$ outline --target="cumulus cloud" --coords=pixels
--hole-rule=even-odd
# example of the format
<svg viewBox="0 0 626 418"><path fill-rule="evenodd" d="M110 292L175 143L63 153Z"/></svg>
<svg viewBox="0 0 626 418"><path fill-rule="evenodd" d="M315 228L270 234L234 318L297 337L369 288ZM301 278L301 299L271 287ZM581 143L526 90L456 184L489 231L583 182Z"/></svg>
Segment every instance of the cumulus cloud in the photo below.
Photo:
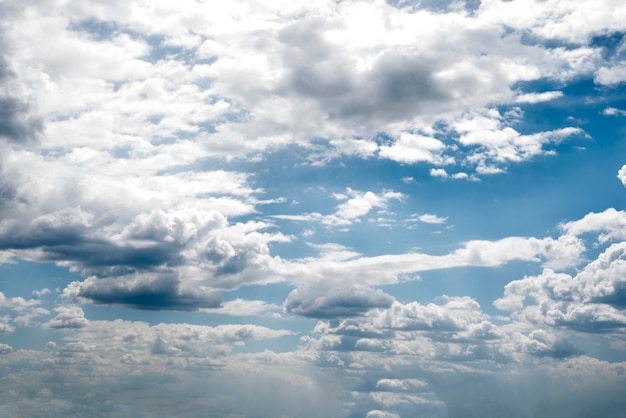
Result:
<svg viewBox="0 0 626 418"><path fill-rule="evenodd" d="M434 177L450 178L455 179L468 179L468 178L472 179L474 177L470 177L467 173L463 172L458 172L453 174L449 174L445 169L441 168L434 168L430 169L429 174Z"/></svg>
<svg viewBox="0 0 626 418"><path fill-rule="evenodd" d="M427 162L439 165L452 162L450 158L447 159L441 155L445 148L444 143L434 138L406 133L402 133L399 139L390 146L381 146L379 152L380 158L387 158L399 162L406 163Z"/></svg>
<svg viewBox="0 0 626 418"><path fill-rule="evenodd" d="M624 165L619 171L617 176L625 187L626 187L626 165Z"/></svg>
<svg viewBox="0 0 626 418"><path fill-rule="evenodd" d="M573 329L591 332L608 331L626 326L626 314L623 309L626 304L626 285L623 281L625 264L626 243L621 242L610 246L595 260L591 262L574 277L564 273L558 273L546 268L541 275L528 277L510 282L505 288L504 296L493 303L497 308L513 311L515 318L535 324L569 327Z"/></svg>
<svg viewBox="0 0 626 418"><path fill-rule="evenodd" d="M599 69L596 74L595 81L603 85L614 85L622 83L626 81L626 67L622 64L609 67L604 67Z"/></svg>
<svg viewBox="0 0 626 418"><path fill-rule="evenodd" d="M89 321L85 318L83 310L77 306L60 306L54 309L57 313L56 317L47 322L45 325L50 328L81 328L89 325Z"/></svg>
<svg viewBox="0 0 626 418"><path fill-rule="evenodd" d="M314 288L301 288L293 290L286 299L284 306L285 310L302 316L318 318L341 317L348 317L362 315L372 309L389 307L395 299L379 290L375 290L364 286L354 285L346 288L334 288L324 291Z"/></svg>
<svg viewBox="0 0 626 418"><path fill-rule="evenodd" d="M537 93L528 93L522 94L516 97L515 102L518 103L528 103L532 104L554 100L563 96L563 93L560 91L547 91L549 92Z"/></svg>
<svg viewBox="0 0 626 418"><path fill-rule="evenodd" d="M185 286L180 279L172 275L148 274L135 274L126 276L99 279L91 277L82 282L73 282L64 290L63 295L67 300L74 301L88 300L101 304L116 304L125 305L140 309L157 310L167 309L176 310L196 310L202 308L216 308L221 306L223 299L219 293L201 286L193 287Z"/></svg>
<svg viewBox="0 0 626 418"><path fill-rule="evenodd" d="M577 236L590 233L598 233L598 242L605 243L611 240L621 240L626 239L626 212L617 210L613 208L609 208L602 212L596 213L589 213L579 220L562 223L559 227L566 233Z"/></svg>

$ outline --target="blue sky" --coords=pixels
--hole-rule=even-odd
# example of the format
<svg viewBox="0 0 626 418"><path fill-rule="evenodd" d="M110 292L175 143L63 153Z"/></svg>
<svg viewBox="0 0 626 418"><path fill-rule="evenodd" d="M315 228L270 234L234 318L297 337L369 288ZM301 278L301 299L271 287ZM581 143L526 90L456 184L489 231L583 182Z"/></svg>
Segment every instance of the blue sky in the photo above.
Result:
<svg viewBox="0 0 626 418"><path fill-rule="evenodd" d="M10 417L72 416L153 417L430 417L620 417L625 409L626 327L626 8L620 1L495 0L475 1L236 1L226 4L189 0L175 2L32 0L0 3L0 191L0 415Z"/></svg>

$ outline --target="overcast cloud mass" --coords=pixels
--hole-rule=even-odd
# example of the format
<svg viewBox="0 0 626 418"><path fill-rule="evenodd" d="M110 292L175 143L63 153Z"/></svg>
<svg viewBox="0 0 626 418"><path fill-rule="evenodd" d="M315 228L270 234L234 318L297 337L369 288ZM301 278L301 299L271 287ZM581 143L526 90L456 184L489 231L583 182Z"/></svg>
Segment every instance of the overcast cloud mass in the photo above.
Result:
<svg viewBox="0 0 626 418"><path fill-rule="evenodd" d="M0 0L0 307L0 417L127 417L568 418L623 417L626 404L626 5L622 0L313 1Z"/></svg>

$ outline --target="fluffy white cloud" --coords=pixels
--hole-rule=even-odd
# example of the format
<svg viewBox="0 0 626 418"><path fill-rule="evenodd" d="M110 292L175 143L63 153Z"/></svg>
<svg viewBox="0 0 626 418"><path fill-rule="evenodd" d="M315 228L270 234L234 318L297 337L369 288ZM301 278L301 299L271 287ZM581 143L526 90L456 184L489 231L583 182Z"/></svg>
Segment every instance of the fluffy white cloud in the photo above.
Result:
<svg viewBox="0 0 626 418"><path fill-rule="evenodd" d="M406 162L423 161L440 164L452 161L451 156L441 156L444 146L439 139L411 134L418 128L431 133L433 122L451 122L466 110L515 100L511 87L519 81L576 75L591 70L598 55L594 48L552 49L522 43L516 33L508 34L503 27L525 29L525 23L540 32L533 18L510 22L505 17L520 8L520 2L486 2L472 15L454 7L442 13L395 8L384 2L317 3L283 8L261 2L253 9L239 2L217 8L207 4L183 4L153 7L141 0L126 5L114 4L109 11L45 2L25 5L23 12L12 10L12 19L22 31L8 29L8 39L16 46L11 59L25 86L37 86L31 91L46 122L47 147L86 145L105 148L126 147L133 156L154 152L162 142L180 142L176 136L195 138L207 144L188 151L187 157L244 154L291 142L306 144L310 138L345 138L329 140L333 153L372 156L379 147L374 142L349 139L356 133L370 138L382 128L397 140L378 149L380 157ZM552 13L556 5L551 2L528 8L544 18ZM72 54L52 54L40 45L72 45ZM579 11L558 6L560 17L575 19ZM600 30L599 26L587 26L586 36ZM444 52L459 44L465 45L454 54ZM174 24L175 20L188 22L183 29ZM564 37L560 31L552 31L551 37ZM523 93L518 98L536 99ZM259 41L251 45L250 36ZM100 30L98 37L90 32Z"/></svg>
<svg viewBox="0 0 626 418"><path fill-rule="evenodd" d="M75 306L60 306L54 309L57 313L56 317L47 322L45 326L52 328L81 328L89 325L89 321L85 318L83 310L79 307Z"/></svg>
<svg viewBox="0 0 626 418"><path fill-rule="evenodd" d="M626 187L626 165L624 165L619 171L617 176L625 187Z"/></svg>
<svg viewBox="0 0 626 418"><path fill-rule="evenodd" d="M611 107L606 107L602 112L603 115L610 116L626 116L626 111L617 108Z"/></svg>
<svg viewBox="0 0 626 418"><path fill-rule="evenodd" d="M621 64L610 67L605 67L601 68L597 71L595 79L599 84L606 85L614 85L626 82L626 65Z"/></svg>
<svg viewBox="0 0 626 418"><path fill-rule="evenodd" d="M442 153L446 147L443 142L435 138L405 133L401 133L400 138L390 146L381 146L378 155L382 158L387 158L398 162L405 163L428 162L433 164L440 165L453 162L453 159L443 157Z"/></svg>
<svg viewBox="0 0 626 418"><path fill-rule="evenodd" d="M560 91L547 91L549 92L537 93L530 93L522 94L516 97L515 102L520 103L537 103L554 100L563 96L563 93Z"/></svg>
<svg viewBox="0 0 626 418"><path fill-rule="evenodd" d="M594 1L586 0L573 4L556 0L543 1L535 0L515 0L508 2L497 0L482 1L478 12L482 19L505 24L513 28L529 30L533 34L543 38L551 39L555 38L574 43L586 43L593 34L602 34L614 31L619 32L625 27L622 18L626 16L626 7L618 1L610 0Z"/></svg>
<svg viewBox="0 0 626 418"><path fill-rule="evenodd" d="M593 332L626 326L626 281L624 280L626 243L622 242L612 245L574 277L564 273L558 273L546 268L541 275L526 277L520 280L513 281L506 285L504 297L494 301L496 307L514 312L515 318L535 324L545 324L553 326L566 326L575 329Z"/></svg>
<svg viewBox="0 0 626 418"><path fill-rule="evenodd" d="M599 243L605 243L610 240L622 240L626 239L626 212L617 210L613 208L609 208L602 212L598 213L589 213L579 220L567 222L560 225L562 230L569 234L577 236L589 233L600 233L597 238Z"/></svg>

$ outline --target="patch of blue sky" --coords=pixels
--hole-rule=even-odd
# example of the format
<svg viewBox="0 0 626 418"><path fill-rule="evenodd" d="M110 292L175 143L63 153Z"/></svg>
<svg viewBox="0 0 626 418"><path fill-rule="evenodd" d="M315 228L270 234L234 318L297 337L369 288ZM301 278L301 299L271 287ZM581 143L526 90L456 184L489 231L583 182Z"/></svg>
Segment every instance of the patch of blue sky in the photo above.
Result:
<svg viewBox="0 0 626 418"><path fill-rule="evenodd" d="M70 21L68 25L67 29L71 31L76 31L96 41L103 41L110 40L120 33L120 26L117 22L111 21L105 21L93 18L92 18L75 21Z"/></svg>
<svg viewBox="0 0 626 418"><path fill-rule="evenodd" d="M67 268L58 266L53 263L39 263L22 260L16 260L13 262L0 265L0 290L8 297L14 297L18 296L26 299L30 299L34 297L34 291L40 291L43 289L48 289L53 292L57 289L63 290L70 282L83 279L79 272L72 272Z"/></svg>

